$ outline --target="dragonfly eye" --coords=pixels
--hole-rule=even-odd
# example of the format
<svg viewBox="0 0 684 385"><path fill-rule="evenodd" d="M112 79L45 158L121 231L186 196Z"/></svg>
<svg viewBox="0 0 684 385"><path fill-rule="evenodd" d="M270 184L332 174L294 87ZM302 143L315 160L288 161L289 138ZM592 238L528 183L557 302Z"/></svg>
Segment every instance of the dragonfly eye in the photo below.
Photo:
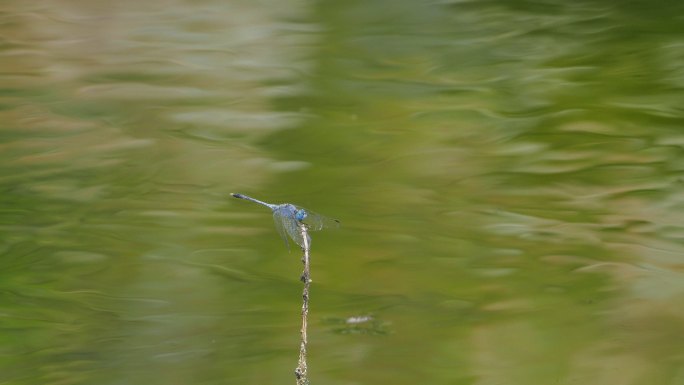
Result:
<svg viewBox="0 0 684 385"><path fill-rule="evenodd" d="M301 222L302 221L307 217L307 213L306 210L302 209L300 209L296 212L295 217L296 219Z"/></svg>

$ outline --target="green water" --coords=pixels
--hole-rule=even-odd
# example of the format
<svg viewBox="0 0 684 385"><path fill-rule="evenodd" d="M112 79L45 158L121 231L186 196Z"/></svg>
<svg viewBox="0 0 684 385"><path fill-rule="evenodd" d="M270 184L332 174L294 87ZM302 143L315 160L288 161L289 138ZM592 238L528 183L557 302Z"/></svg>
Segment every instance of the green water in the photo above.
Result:
<svg viewBox="0 0 684 385"><path fill-rule="evenodd" d="M341 229L313 233L312 280L309 327L309 375L313 384L624 385L684 385L684 13L684 5L676 2L542 1L165 1L3 1L0 5L0 384L167 384L295 384L302 293L300 254L283 246L267 209L228 196L237 191L274 203L291 202L342 220ZM369 317L368 322L348 323L349 317Z"/></svg>

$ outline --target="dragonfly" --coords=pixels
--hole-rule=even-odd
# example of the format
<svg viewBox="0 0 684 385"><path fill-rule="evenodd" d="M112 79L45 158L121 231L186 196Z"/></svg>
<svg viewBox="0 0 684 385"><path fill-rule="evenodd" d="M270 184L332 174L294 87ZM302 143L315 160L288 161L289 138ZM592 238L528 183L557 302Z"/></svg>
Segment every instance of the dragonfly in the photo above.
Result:
<svg viewBox="0 0 684 385"><path fill-rule="evenodd" d="M304 249L305 242L299 227L300 224L305 224L308 229L316 231L326 228L337 228L340 224L339 220L329 218L304 208L289 203L279 204L272 204L238 193L230 193L235 198L242 199L256 203L267 207L272 210L276 228L279 234L289 249L288 236L297 244ZM310 238L308 242L310 245Z"/></svg>

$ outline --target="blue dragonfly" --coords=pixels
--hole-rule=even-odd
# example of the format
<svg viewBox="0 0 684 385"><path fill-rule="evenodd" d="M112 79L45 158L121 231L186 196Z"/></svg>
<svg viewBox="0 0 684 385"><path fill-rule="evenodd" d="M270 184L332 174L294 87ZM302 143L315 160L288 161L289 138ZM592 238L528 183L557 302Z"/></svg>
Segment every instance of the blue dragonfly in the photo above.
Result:
<svg viewBox="0 0 684 385"><path fill-rule="evenodd" d="M272 210L276 228L279 234L289 249L288 236L303 249L305 242L299 227L300 223L305 224L309 230L317 231L326 228L337 228L341 224L338 220L329 218L295 205L289 203L279 204L270 204L242 194L236 193L230 193L233 197L250 201L267 207Z"/></svg>

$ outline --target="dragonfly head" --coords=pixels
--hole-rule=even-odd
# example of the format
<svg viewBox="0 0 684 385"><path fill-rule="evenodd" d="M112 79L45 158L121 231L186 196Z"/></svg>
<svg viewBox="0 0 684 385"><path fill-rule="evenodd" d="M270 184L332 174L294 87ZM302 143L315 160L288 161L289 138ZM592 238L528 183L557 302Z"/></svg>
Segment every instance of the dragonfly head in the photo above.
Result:
<svg viewBox="0 0 684 385"><path fill-rule="evenodd" d="M308 215L305 209L298 209L295 214L295 218L300 222L304 220L307 216Z"/></svg>

